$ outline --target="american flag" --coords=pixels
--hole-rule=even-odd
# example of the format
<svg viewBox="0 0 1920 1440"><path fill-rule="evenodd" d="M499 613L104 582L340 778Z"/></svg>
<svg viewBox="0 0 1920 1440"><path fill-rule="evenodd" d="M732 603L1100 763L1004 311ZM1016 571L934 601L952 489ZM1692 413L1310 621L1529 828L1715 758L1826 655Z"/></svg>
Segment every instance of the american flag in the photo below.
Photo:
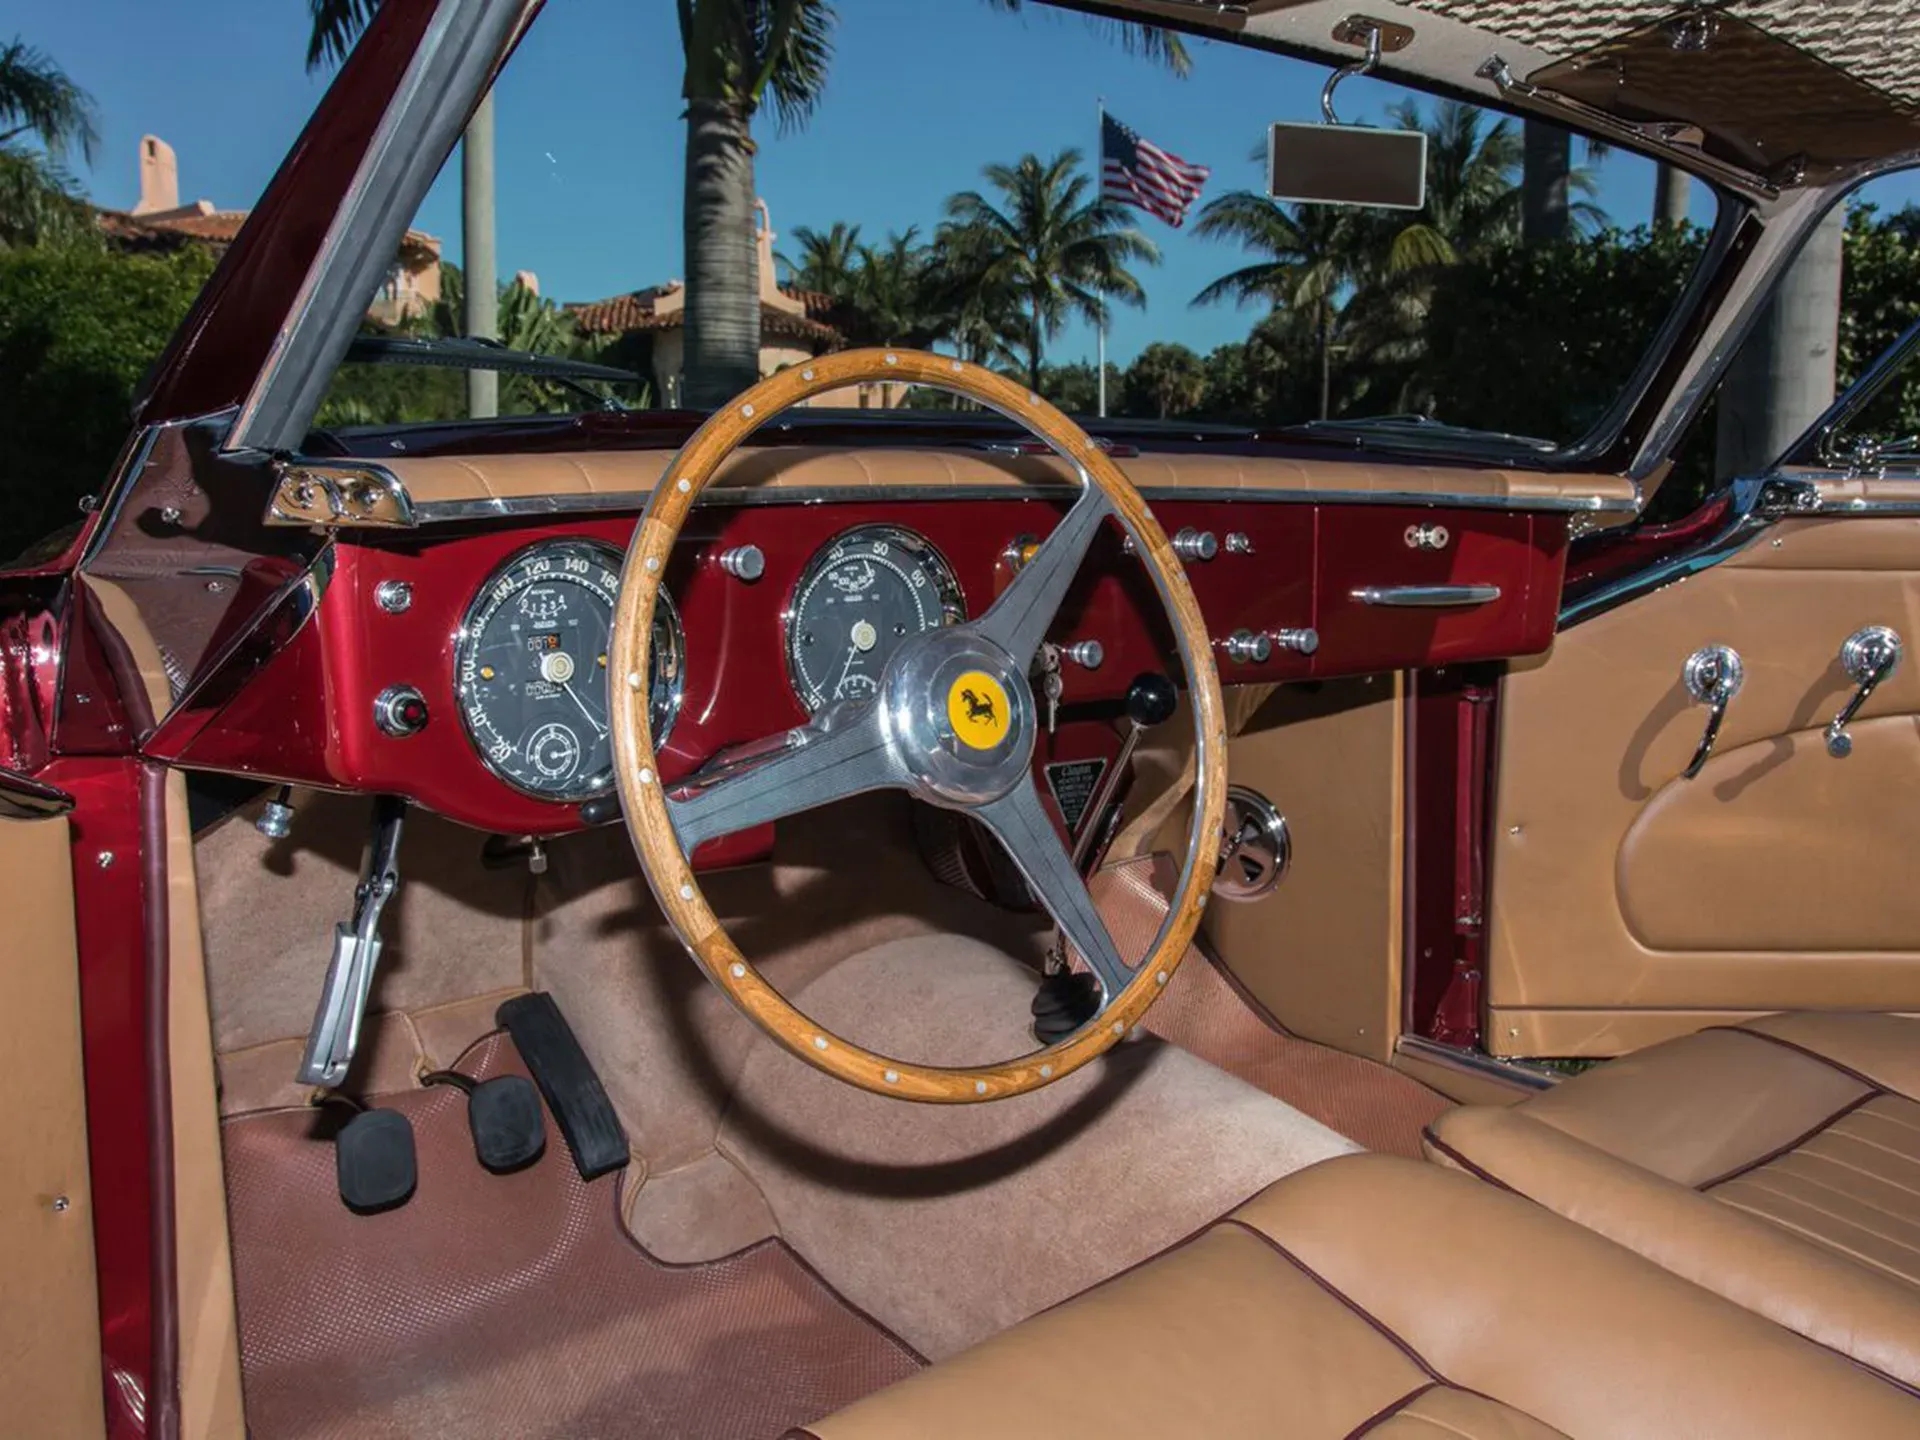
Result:
<svg viewBox="0 0 1920 1440"><path fill-rule="evenodd" d="M1101 198L1145 209L1176 228L1182 227L1188 210L1198 196L1211 173L1209 167L1193 164L1156 146L1108 114L1102 117Z"/></svg>

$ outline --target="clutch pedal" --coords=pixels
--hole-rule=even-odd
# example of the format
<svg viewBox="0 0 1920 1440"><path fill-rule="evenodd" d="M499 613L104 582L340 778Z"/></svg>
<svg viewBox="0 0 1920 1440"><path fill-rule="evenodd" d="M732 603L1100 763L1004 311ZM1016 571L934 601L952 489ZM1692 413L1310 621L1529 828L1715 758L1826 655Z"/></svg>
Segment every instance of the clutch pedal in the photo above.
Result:
<svg viewBox="0 0 1920 1440"><path fill-rule="evenodd" d="M391 1109L363 1109L341 1128L335 1136L337 1184L342 1201L353 1212L367 1216L395 1208L410 1199L417 1187L417 1160L414 1134L407 1116Z"/></svg>

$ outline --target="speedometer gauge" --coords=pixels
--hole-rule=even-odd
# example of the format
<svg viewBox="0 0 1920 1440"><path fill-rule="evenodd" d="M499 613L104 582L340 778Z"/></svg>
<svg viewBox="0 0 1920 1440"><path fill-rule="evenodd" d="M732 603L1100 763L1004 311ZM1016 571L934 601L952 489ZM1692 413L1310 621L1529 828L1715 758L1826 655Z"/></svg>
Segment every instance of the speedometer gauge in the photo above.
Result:
<svg viewBox="0 0 1920 1440"><path fill-rule="evenodd" d="M556 801L585 800L610 791L613 759L609 716L608 653L622 558L611 546L566 539L537 545L513 557L483 586L470 608L456 642L456 679L459 709L467 734L489 769L525 793ZM677 614L663 589L654 614L650 667L651 720L656 746L666 740L683 693L684 642Z"/></svg>
<svg viewBox="0 0 1920 1440"><path fill-rule="evenodd" d="M899 526L871 525L854 528L835 538L809 562L798 583L785 618L788 666L795 691L810 712L836 701L873 697L890 656L906 638L965 619L963 597L950 567L925 538Z"/></svg>

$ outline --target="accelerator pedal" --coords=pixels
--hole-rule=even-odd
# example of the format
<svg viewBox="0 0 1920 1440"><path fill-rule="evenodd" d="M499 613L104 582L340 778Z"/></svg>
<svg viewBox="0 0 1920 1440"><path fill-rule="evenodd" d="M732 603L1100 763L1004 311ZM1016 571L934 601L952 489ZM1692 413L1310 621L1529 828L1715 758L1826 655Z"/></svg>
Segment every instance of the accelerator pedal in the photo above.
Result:
<svg viewBox="0 0 1920 1440"><path fill-rule="evenodd" d="M398 1207L411 1198L417 1186L417 1160L413 1130L405 1114L389 1109L362 1109L335 1134L337 1184L343 1204L359 1215L372 1215Z"/></svg>
<svg viewBox="0 0 1920 1440"><path fill-rule="evenodd" d="M630 1157L628 1139L613 1106L578 1041L552 997L543 991L508 999L496 1012L496 1021L508 1031L552 1113L583 1180L591 1180L626 1166Z"/></svg>

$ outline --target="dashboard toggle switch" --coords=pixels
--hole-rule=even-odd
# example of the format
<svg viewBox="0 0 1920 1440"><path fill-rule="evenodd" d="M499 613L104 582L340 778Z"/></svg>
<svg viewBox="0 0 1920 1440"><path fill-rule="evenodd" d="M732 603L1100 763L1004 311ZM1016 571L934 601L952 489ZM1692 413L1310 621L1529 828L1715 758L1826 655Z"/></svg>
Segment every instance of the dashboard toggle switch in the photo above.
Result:
<svg viewBox="0 0 1920 1440"><path fill-rule="evenodd" d="M425 696L413 685L393 685L382 691L374 701L374 716L376 725L383 733L396 738L408 737L419 733L428 724L429 712Z"/></svg>

